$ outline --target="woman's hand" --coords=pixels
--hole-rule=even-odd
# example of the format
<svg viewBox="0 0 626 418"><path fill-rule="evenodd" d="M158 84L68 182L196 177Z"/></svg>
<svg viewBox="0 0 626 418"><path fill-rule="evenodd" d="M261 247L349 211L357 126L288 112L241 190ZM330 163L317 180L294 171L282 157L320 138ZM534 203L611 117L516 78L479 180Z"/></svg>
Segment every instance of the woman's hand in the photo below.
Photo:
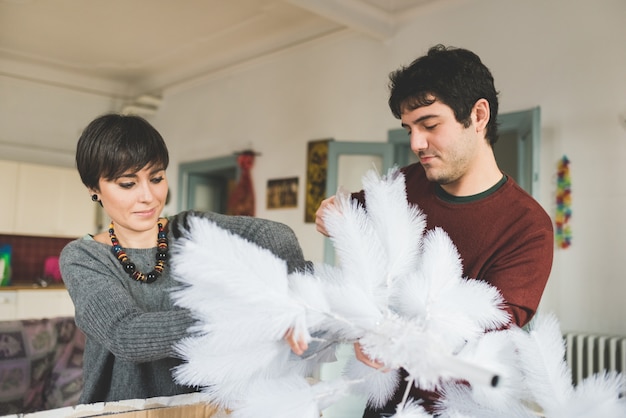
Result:
<svg viewBox="0 0 626 418"><path fill-rule="evenodd" d="M286 333L284 337L285 341L288 343L292 351L297 355L301 355L307 350L308 346L307 342L303 338L297 339L294 333L294 329L290 328Z"/></svg>

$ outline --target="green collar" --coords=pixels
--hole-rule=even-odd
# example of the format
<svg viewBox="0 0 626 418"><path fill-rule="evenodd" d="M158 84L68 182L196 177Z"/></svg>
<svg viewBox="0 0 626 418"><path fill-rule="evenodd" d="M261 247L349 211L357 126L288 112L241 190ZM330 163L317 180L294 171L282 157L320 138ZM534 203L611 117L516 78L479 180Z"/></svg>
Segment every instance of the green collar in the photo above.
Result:
<svg viewBox="0 0 626 418"><path fill-rule="evenodd" d="M486 190L480 193L474 195L466 196L456 196L452 195L447 192L438 184L436 185L435 190L437 196L446 202L458 204L464 203L468 203L478 201L485 198L490 195L494 193L501 187L505 184L508 178L506 175L503 175L501 179L493 186Z"/></svg>

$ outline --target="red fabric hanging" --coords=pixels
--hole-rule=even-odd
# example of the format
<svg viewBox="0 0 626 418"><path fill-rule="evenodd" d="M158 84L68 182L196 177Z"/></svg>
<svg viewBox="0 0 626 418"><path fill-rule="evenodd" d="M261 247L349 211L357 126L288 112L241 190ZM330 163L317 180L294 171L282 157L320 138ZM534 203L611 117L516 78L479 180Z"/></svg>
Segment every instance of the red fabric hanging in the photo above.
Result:
<svg viewBox="0 0 626 418"><path fill-rule="evenodd" d="M228 199L227 214L232 215L251 216L255 216L255 199L253 186L251 176L251 172L256 154L252 151L244 151L237 156L237 162L240 169L240 175L239 182L232 191Z"/></svg>

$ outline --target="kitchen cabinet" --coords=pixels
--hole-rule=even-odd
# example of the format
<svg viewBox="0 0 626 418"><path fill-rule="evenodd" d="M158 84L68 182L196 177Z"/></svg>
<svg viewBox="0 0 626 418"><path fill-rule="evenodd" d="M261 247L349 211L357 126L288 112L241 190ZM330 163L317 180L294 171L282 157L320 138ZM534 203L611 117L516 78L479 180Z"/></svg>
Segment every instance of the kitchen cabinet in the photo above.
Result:
<svg viewBox="0 0 626 418"><path fill-rule="evenodd" d="M3 161L0 165L0 174L12 172L13 186L9 185L3 192L3 208L0 214L4 214L0 228L0 233L20 235L53 236L58 237L76 237L95 232L96 216L97 209L92 201L77 172L74 168L59 167L25 163Z"/></svg>
<svg viewBox="0 0 626 418"><path fill-rule="evenodd" d="M11 161L0 161L0 192L2 197L0 200L0 231L10 231L14 228L15 220L15 199L17 191L17 184L16 180L18 176L19 163Z"/></svg>
<svg viewBox="0 0 626 418"><path fill-rule="evenodd" d="M69 294L65 288L47 289L33 289L23 288L15 290L0 290L0 320L35 319L46 318L50 318L62 316L74 316L74 306Z"/></svg>
<svg viewBox="0 0 626 418"><path fill-rule="evenodd" d="M0 320L11 320L16 319L17 315L17 293L14 291L0 291Z"/></svg>

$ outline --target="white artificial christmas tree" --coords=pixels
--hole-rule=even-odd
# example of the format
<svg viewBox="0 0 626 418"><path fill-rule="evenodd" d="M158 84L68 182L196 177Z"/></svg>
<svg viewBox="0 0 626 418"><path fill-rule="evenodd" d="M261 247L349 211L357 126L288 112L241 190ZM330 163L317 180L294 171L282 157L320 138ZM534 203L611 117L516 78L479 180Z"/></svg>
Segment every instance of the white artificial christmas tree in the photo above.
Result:
<svg viewBox="0 0 626 418"><path fill-rule="evenodd" d="M604 418L626 416L626 406L619 396L625 389L621 374L600 375L574 389L563 355L563 341L555 317L539 318L530 333L517 328L501 330L509 321L499 290L482 281L463 277L461 260L454 244L442 229L425 231L425 215L406 201L404 176L395 168L382 177L371 171L363 179L367 211L345 194L338 194L335 209L325 213L325 222L340 260L339 266L316 265L313 271L288 274L286 264L270 252L220 228L204 218L192 218L184 237L173 243L172 272L182 286L173 295L176 304L190 310L197 320L189 336L176 347L185 362L174 371L178 383L202 387L208 401L230 409L234 418L285 417L318 418L325 408L351 393L362 393L373 406L387 403L399 383L399 367L407 371L409 384L428 390L437 389L442 393L438 414L443 417L533 417L540 412L551 418L596 416L587 411L601 410ZM308 377L323 362L331 358L338 344L358 341L366 355L385 365L385 371L373 369L355 360L348 362L344 376L327 381L312 382ZM430 416L418 403L407 397L397 407L395 418L409 418ZM290 329L310 345L302 357L294 355L283 338Z"/></svg>

